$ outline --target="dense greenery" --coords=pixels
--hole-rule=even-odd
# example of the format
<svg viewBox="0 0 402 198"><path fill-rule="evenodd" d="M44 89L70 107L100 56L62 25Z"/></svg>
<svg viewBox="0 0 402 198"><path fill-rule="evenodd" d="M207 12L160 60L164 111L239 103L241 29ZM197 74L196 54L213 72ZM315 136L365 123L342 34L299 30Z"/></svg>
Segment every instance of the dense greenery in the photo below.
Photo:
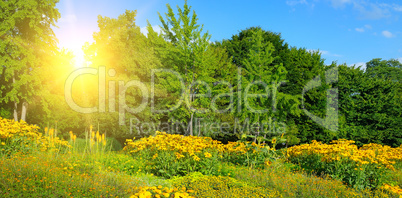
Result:
<svg viewBox="0 0 402 198"><path fill-rule="evenodd" d="M83 113L73 110L66 97L66 80L74 70L72 53L57 48L52 27L60 16L55 4L59 1L31 1L22 3L18 1L1 1L0 56L0 116L17 120L23 120L40 126L58 128L60 138L68 138L68 131L74 131L80 138L84 138L89 125L94 125L101 133L105 133L123 143L126 138L145 137L157 130L180 134L206 136L223 141L250 140L257 143L278 140L279 145L284 147L316 140L328 143L332 140L343 138L356 141L357 145L377 143L395 147L402 144L402 89L401 82L402 72L401 63L396 59L385 60L375 58L368 62L365 69L336 63L326 66L320 52L294 47L288 44L280 34L253 26L219 42L210 42L211 35L198 22L197 15L186 2L183 7L178 6L176 11L168 4L167 14L159 14L162 32L155 32L149 23L147 28L148 32L145 36L135 22L136 11L127 11L115 19L99 16L98 20L99 32L94 33L94 42L85 44L86 60L90 62L89 68L96 70L95 76L87 74L77 77L71 88L73 102L84 108L97 107L90 113ZM327 116L328 106L339 111L336 116L336 131L313 120L308 112L323 119ZM326 91L337 89L337 106L330 106ZM316 86L304 93L304 89L317 77L322 86ZM326 72L335 68L337 72L337 80L330 80Z"/></svg>

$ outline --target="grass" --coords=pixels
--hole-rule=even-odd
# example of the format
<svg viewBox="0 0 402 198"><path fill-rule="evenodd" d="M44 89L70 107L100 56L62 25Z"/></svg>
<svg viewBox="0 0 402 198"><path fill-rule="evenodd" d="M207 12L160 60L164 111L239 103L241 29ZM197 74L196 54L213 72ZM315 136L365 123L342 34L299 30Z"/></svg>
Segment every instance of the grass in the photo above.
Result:
<svg viewBox="0 0 402 198"><path fill-rule="evenodd" d="M10 157L4 156L0 158L0 190L3 197L124 197L129 197L138 192L138 188L149 186L160 186L169 188L178 187L183 187L194 190L193 196L202 197L257 197L262 194L266 197L370 197L376 195L380 197L399 197L383 191L357 191L336 180L310 175L305 173L292 171L293 164L278 160L271 164L268 168L260 170L231 164L221 164L229 176L205 176L201 174L189 175L168 180L143 171L145 162L120 152L107 152L95 154L81 153L77 152L73 153L59 154L43 152L38 152L31 154L16 154ZM401 171L399 170L391 177L396 184L401 185Z"/></svg>
<svg viewBox="0 0 402 198"><path fill-rule="evenodd" d="M161 148L161 152L155 150L150 153L145 149L138 153L133 153L129 151L112 151L112 138L106 138L105 144L95 146L96 142L90 147L88 139L76 139L68 150L56 149L27 149L30 144L23 143L19 150L16 143L11 144L16 150L10 154L7 143L13 142L9 140L0 139L0 190L1 197L176 197L300 197L401 197L402 171L401 164L395 164L395 171L386 171L384 177L389 185L385 188L367 189L359 189L353 188L339 180L323 175L316 175L304 172L298 165L290 163L283 155L276 155L282 151L270 152L263 154L276 156L268 161L260 160L262 156L252 149L239 150L240 147L225 147L215 144L216 148L227 149L229 154L253 156L246 153L249 152L254 153L254 157L261 166L250 166L228 162L209 146L199 141L211 154L202 151L194 154L199 156L199 161L193 159L192 155L184 153L189 158L183 157L177 159L194 160L190 163L200 163L209 168L208 163L214 163L214 172L207 172L198 166L197 170L191 171L184 175L174 175L167 178L154 174L153 160L158 160L162 152L176 152L175 147L170 151L165 147ZM169 163L175 163L174 154ZM155 152L160 154L156 158ZM210 159L216 157L215 161Z"/></svg>
<svg viewBox="0 0 402 198"><path fill-rule="evenodd" d="M134 188L145 186L161 186L170 188L179 184L141 171L142 161L133 161L131 157L121 153L110 152L101 156L73 154L66 154L55 156L55 154L41 153L26 155L17 154L12 157L0 157L0 189L4 197L112 197L128 197L136 192ZM203 176L182 186L197 190L197 196L202 197L228 195L247 195L252 197L262 193L270 192L270 197L365 197L373 195L372 192L364 191L359 192L349 188L339 181L312 176L302 173L293 172L282 162L277 162L272 164L270 168L262 170L253 169L232 165L225 168L232 173L231 177ZM374 192L382 197L386 197L384 192ZM235 187L227 186L229 180L233 183ZM402 177L395 176L396 183Z"/></svg>

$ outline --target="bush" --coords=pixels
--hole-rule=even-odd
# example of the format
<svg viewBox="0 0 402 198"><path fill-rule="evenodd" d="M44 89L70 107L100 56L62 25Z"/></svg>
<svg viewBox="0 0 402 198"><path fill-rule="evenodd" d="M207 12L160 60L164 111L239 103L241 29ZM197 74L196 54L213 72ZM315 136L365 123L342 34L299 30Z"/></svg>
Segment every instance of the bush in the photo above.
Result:
<svg viewBox="0 0 402 198"><path fill-rule="evenodd" d="M49 133L45 134L45 135L39 132L39 127L34 125L29 125L23 121L17 122L13 120L4 119L0 117L0 154L7 155L11 155L18 152L27 153L31 153L35 151L54 151L58 152L60 151L64 152L71 148L70 144L66 141L60 139L55 135L55 130L51 129L50 128Z"/></svg>
<svg viewBox="0 0 402 198"><path fill-rule="evenodd" d="M156 175L168 178L179 175L183 176L193 172L200 172L206 175L221 175L221 171L220 164L224 162L230 162L234 164L262 168L269 162L266 160L274 160L267 157L272 156L273 151L266 147L253 143L231 142L225 145L220 142L207 137L187 136L167 134L158 132L156 136L152 136L135 141L127 140L124 150L135 158L143 159L147 162L146 166L148 171Z"/></svg>
<svg viewBox="0 0 402 198"><path fill-rule="evenodd" d="M367 188L374 189L381 187L385 182L385 177L387 169L394 170L394 163L401 161L402 157L402 147L397 148L393 148L376 144L371 144L365 145L359 149L354 145L354 141L342 140L332 141L332 144L324 144L314 141L310 144L305 144L288 148L287 151L288 160L293 163L298 165L303 169L311 173L321 175L325 174L333 178L339 179L349 185L357 189L363 189Z"/></svg>

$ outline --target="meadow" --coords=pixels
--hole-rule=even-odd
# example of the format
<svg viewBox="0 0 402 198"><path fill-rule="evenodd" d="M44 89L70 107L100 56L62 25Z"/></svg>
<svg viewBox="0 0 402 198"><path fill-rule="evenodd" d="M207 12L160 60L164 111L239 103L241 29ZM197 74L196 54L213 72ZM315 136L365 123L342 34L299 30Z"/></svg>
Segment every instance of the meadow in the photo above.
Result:
<svg viewBox="0 0 402 198"><path fill-rule="evenodd" d="M57 129L41 128L36 126L0 118L0 197L183 197L359 197L402 197L402 146L394 148L377 144L368 144L358 147L350 140L336 140L327 145L316 141L287 148L276 149L278 146L275 138L269 143L257 143L245 141L231 142L224 144L208 137L188 136L158 132L151 136L138 139L127 139L123 149L116 151L118 147L112 145L112 139L90 127L85 137L77 138L73 132L68 133L69 139L63 140Z"/></svg>

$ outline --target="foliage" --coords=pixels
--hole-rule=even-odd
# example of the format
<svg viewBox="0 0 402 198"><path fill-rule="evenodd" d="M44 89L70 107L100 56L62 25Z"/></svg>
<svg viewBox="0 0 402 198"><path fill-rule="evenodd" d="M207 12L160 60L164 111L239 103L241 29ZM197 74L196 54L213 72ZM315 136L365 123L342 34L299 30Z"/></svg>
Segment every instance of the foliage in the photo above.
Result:
<svg viewBox="0 0 402 198"><path fill-rule="evenodd" d="M2 83L0 87L0 104L4 105L13 104L13 112L14 120L18 121L20 119L25 120L28 103L32 103L33 96L40 96L38 94L41 89L41 83L46 79L38 78L42 66L49 66L49 62L46 57L57 51L57 47L56 38L52 29L60 15L59 11L56 7L57 0L29 0L25 1L11 0L9 1L2 1L0 4L0 21L2 22L0 26L0 57L0 78Z"/></svg>
<svg viewBox="0 0 402 198"><path fill-rule="evenodd" d="M160 13L159 18L162 24L162 34L157 36L150 24L148 25L149 37L154 46L158 58L161 60L163 72L159 72L156 76L155 80L156 93L160 94L154 101L158 111L164 111L161 121L165 122L186 124L184 128L177 132L193 135L197 134L196 127L197 119L204 119L208 122L216 123L220 115L216 111L231 111L233 108L228 99L229 94L223 96L221 92L229 93L231 90L232 76L232 71L236 69L232 64L225 50L221 48L211 46L209 40L211 36L208 32L204 32L203 26L197 23L198 20L197 15L185 1L183 8L177 7L177 13L176 15L168 3L168 11L165 15L165 20ZM213 100L216 96L218 98L216 107L212 105ZM198 129L198 133L201 133L201 129ZM208 131L203 131L203 133L208 133Z"/></svg>
<svg viewBox="0 0 402 198"><path fill-rule="evenodd" d="M116 18L111 18L104 16L98 16L98 26L100 30L93 35L94 42L90 44L88 43L84 46L84 50L87 60L91 62L90 66L100 69L100 66L104 66L105 81L114 82L114 84L106 83L102 91L104 92L104 100L98 102L97 93L92 90L82 90L91 93L77 93L91 102L88 104L98 104L99 110L95 113L89 114L89 124L98 124L99 128L107 130L109 137L129 138L132 134L128 134L129 128L127 122L132 119L138 119L149 122L159 117L156 115L151 115L148 103L143 100L149 101L149 93L143 93L139 86L144 86L146 90L150 90L151 70L160 67L160 60L154 54L154 50L150 45L146 36L140 32L140 27L136 25L136 18L137 12L127 10ZM146 105L140 112L133 111L142 104ZM97 81L90 81L96 84ZM135 85L129 84L135 82ZM118 90L119 95L115 93ZM92 87L98 85L94 84Z"/></svg>
<svg viewBox="0 0 402 198"><path fill-rule="evenodd" d="M382 60L379 58L375 58L366 63L366 73L369 77L387 79L393 81L401 82L402 78L402 63L399 61L395 59L386 60Z"/></svg>
<svg viewBox="0 0 402 198"><path fill-rule="evenodd" d="M359 68L349 67L345 65L339 66L339 80L338 84L339 90L339 109L345 120L338 133L338 137L355 140L358 146L365 144L372 143L385 144L391 146L396 147L402 144L402 137L400 132L402 128L401 112L402 112L401 82L393 80L389 78L384 78L372 76L375 70L380 70L385 72L387 70L381 70L381 65L374 67L374 62L379 60L373 59L370 64L370 68L365 72Z"/></svg>

